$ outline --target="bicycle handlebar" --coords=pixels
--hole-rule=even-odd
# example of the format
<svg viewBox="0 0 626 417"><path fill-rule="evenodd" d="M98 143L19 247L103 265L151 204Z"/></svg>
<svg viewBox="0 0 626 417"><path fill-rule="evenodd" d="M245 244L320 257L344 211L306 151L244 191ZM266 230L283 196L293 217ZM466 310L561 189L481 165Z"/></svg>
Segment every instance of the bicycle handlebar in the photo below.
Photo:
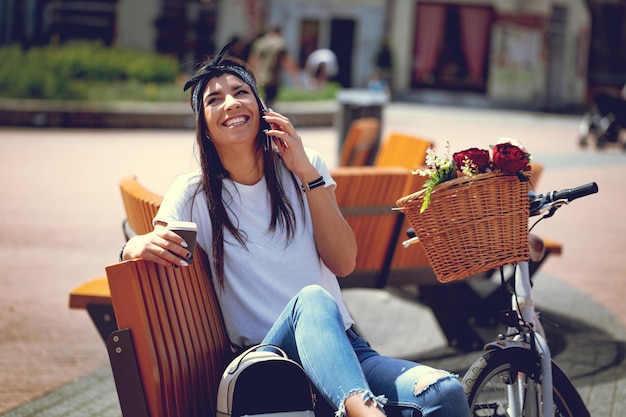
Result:
<svg viewBox="0 0 626 417"><path fill-rule="evenodd" d="M598 186L596 182L592 182L587 184L581 185L573 188L565 189L558 191L552 191L545 194L535 194L532 192L529 193L530 199L530 216L534 216L539 214L547 208L559 205L567 204L573 200L593 194L598 192Z"/></svg>

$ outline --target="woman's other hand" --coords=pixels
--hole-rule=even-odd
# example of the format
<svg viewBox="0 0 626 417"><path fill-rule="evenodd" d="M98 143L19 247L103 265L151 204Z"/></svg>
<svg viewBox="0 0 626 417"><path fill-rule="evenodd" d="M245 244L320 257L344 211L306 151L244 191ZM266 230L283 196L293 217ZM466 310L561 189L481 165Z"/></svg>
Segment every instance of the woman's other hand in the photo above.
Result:
<svg viewBox="0 0 626 417"><path fill-rule="evenodd" d="M126 244L122 253L122 259L126 260L139 258L156 263L163 266L177 268L180 266L188 266L189 264L186 260L192 259L193 254L187 249L187 243L177 234L167 229L162 225L157 225L152 232L142 235L138 235L130 239Z"/></svg>

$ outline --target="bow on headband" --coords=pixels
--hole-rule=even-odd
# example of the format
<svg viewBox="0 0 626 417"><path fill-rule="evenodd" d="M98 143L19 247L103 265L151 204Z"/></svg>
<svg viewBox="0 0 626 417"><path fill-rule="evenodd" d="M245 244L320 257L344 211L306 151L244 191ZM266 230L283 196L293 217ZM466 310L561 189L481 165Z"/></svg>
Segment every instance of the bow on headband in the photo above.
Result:
<svg viewBox="0 0 626 417"><path fill-rule="evenodd" d="M228 73L236 76L249 85L252 90L261 110L263 107L253 75L249 72L240 64L225 57L227 52L231 49L233 42L229 42L210 62L202 67L194 77L187 81L184 87L184 92L193 86L191 102L197 120L202 107L202 95L208 83L212 78L217 77L225 73Z"/></svg>

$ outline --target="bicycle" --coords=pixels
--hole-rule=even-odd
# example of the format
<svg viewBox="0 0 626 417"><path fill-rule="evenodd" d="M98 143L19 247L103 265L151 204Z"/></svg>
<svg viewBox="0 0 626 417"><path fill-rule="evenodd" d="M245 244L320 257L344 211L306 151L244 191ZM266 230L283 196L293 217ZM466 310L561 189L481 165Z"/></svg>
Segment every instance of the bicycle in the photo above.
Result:
<svg viewBox="0 0 626 417"><path fill-rule="evenodd" d="M514 283L511 287L511 310L502 312L500 316L500 323L507 328L505 334L500 334L496 340L485 345L484 352L470 367L462 379L463 384L473 417L545 417L549 416L564 417L584 417L591 416L582 399L570 380L552 358L546 339L545 334L534 305L527 261L514 266ZM530 193L530 216L544 215L534 223L530 230L540 221L553 216L558 209L576 199L598 192L597 183L590 183L578 187L542 194ZM405 241L405 247L418 240L417 236ZM501 267L502 284L508 286Z"/></svg>

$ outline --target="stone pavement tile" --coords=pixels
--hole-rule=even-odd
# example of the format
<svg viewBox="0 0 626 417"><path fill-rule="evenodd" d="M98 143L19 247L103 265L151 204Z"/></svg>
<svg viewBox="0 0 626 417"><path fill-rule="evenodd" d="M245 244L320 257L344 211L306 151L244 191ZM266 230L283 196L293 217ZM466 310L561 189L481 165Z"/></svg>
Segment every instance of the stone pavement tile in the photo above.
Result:
<svg viewBox="0 0 626 417"><path fill-rule="evenodd" d="M1 415L1 417L121 417L121 412L111 370L109 366L104 367L60 388Z"/></svg>

